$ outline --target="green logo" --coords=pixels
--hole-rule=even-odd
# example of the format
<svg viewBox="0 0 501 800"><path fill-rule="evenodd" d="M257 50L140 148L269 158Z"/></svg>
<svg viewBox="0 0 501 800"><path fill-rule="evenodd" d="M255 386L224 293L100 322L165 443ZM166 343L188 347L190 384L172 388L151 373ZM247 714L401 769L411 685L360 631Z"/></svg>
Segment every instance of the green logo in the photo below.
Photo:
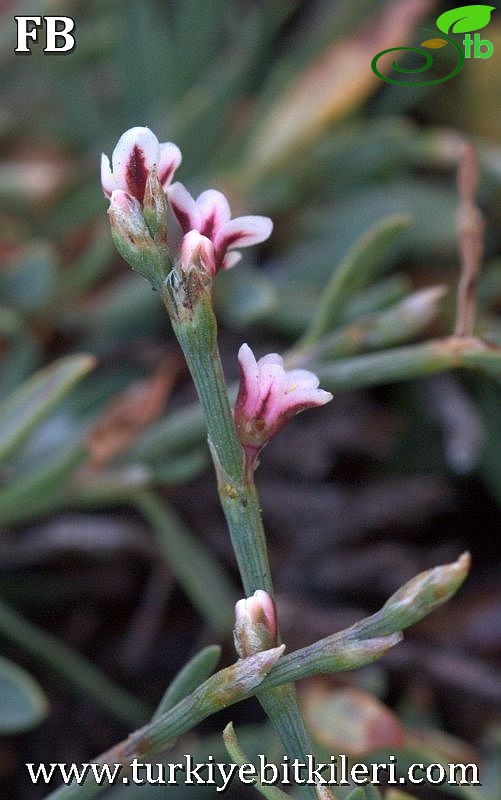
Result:
<svg viewBox="0 0 501 800"><path fill-rule="evenodd" d="M372 59L371 66L373 72L381 79L388 83L403 86L430 86L446 81L458 74L462 67L466 58L488 58L492 55L494 48L492 43L488 39L484 39L476 32L472 38L471 32L484 28L490 21L491 13L496 7L485 5L469 5L447 11L440 15L436 22L437 28L444 35L425 40L420 47L398 47L390 48L380 52ZM408 69L400 66L393 59L392 68L399 73L412 74L423 73L433 65L433 57L427 50L440 49L451 44L457 53L457 63L453 70L448 74L442 77L427 81L406 81L387 77L380 72L377 63L381 57L388 53L399 51L419 53L426 60L422 66ZM462 43L464 49L453 39L449 37L449 33L466 33Z"/></svg>

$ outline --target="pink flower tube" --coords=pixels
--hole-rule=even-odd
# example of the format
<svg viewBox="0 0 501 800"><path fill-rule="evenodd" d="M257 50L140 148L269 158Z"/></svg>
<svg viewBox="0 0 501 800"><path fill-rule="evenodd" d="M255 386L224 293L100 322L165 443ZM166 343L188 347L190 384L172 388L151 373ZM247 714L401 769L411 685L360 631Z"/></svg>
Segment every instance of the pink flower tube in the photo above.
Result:
<svg viewBox="0 0 501 800"><path fill-rule="evenodd" d="M272 436L280 430L288 418L308 408L324 405L332 399L332 394L319 388L319 381L315 373L302 369L284 370L282 357L275 353L269 354L256 361L253 352L247 344L242 344L238 356L240 368L240 385L234 411L234 420L239 438L248 455L256 455Z"/></svg>

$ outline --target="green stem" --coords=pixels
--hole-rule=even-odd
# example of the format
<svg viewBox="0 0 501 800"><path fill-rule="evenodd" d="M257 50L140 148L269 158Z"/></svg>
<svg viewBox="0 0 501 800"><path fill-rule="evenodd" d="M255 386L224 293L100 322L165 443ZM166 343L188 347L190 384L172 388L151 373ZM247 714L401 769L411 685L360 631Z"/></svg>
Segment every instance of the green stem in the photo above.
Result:
<svg viewBox="0 0 501 800"><path fill-rule="evenodd" d="M166 295L165 300L176 335L183 351L203 409L207 424L209 444L217 476L219 497L226 519L246 595L250 596L256 589L263 589L273 596L273 586L258 496L251 471L245 469L244 456L233 421L217 341L217 324L209 291L201 291L193 304L188 290L185 296L189 302L181 303L174 293ZM302 759L314 751L299 708L294 684L287 684L278 688L269 689L257 694L259 701L272 722L290 757ZM310 795L317 798L313 787L306 787Z"/></svg>
<svg viewBox="0 0 501 800"><path fill-rule="evenodd" d="M86 695L90 695L104 708L114 716L129 725L135 726L148 717L148 709L138 700L121 688L117 686L92 664L63 644L53 636L27 620L16 611L0 600L0 634L34 656L48 667Z"/></svg>
<svg viewBox="0 0 501 800"><path fill-rule="evenodd" d="M213 714L255 695L264 694L264 688L283 689L286 682L321 672L330 672L339 669L352 669L374 661L402 638L399 634L376 640L353 642L347 646L333 647L325 646L325 639L321 643L317 652L314 645L281 657L283 646L255 654L215 673L175 705L140 729L93 761L97 764L123 764L122 776L128 770L134 757L144 763L165 751L179 737ZM91 774L82 786L75 783L63 787L50 794L47 800L69 800L74 797L80 800L91 800L107 787L106 783L98 787Z"/></svg>
<svg viewBox="0 0 501 800"><path fill-rule="evenodd" d="M228 525L232 542L246 595L250 595L258 588L273 594L273 588L259 503L254 483L247 480L244 471L243 452L237 436L231 413L217 341L217 325L210 301L204 298L196 306L190 319L180 321L172 320L175 333L183 351L203 409L207 427L209 444L217 475L219 496Z"/></svg>
<svg viewBox="0 0 501 800"><path fill-rule="evenodd" d="M454 563L440 566L418 575L394 593L377 613L346 629L284 656L282 647L260 652L248 658L243 659L211 676L173 707L169 707L174 694L181 698L188 686L198 682L197 676L212 668L212 654L201 654L178 676L176 688L163 701L169 709L92 762L98 764L121 764L126 771L135 757L143 763L162 752L178 737L212 714L259 693L279 688L286 684L314 674L353 669L375 661L402 639L399 627L405 628L422 618L446 601L457 591L467 574L470 560L466 552ZM107 788L105 781L99 787L90 775L85 784L65 786L52 793L47 800L91 800ZM363 632L367 639L356 638ZM290 724L296 725L293 715Z"/></svg>

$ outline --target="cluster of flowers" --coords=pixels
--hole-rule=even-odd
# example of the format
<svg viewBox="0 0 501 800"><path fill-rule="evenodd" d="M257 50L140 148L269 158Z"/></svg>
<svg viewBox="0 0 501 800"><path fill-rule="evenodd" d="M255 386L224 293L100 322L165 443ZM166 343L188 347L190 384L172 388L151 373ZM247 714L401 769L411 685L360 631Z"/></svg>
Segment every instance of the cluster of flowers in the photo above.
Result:
<svg viewBox="0 0 501 800"><path fill-rule="evenodd" d="M110 219L130 235L147 230L142 214L146 214L145 201L152 175L162 188L168 204L181 229L178 263L182 269L190 269L194 263L214 277L219 270L232 268L241 258L239 248L264 242L271 234L273 226L270 218L262 216L243 216L231 219L230 205L222 192L213 189L205 190L195 200L181 182L171 183L182 158L179 148L171 142L160 143L152 131L144 127L133 127L121 136L113 152L111 162L103 153L101 163L101 181L104 194L110 199ZM240 387L234 411L236 429L247 457L254 463L259 451L290 417L307 408L322 405L332 399L332 394L319 388L318 378L308 370L297 369L286 371L281 357L277 353L268 354L257 361L248 345L244 344L239 350Z"/></svg>
<svg viewBox="0 0 501 800"><path fill-rule="evenodd" d="M103 190L114 208L130 208L131 204L140 211L144 202L148 176L154 168L158 179L165 192L170 206L181 228L183 235L180 259L182 264L190 262L190 252L199 251L204 254L203 264L212 274L235 265L242 258L237 248L258 244L269 238L273 227L271 219L263 216L244 216L231 219L231 210L227 199L222 192L212 189L202 192L195 200L181 182L172 183L175 171L180 166L182 155L176 144L170 142L160 143L154 133L147 128L135 127L125 132L120 138L113 152L111 163L106 155L101 156L101 181Z"/></svg>

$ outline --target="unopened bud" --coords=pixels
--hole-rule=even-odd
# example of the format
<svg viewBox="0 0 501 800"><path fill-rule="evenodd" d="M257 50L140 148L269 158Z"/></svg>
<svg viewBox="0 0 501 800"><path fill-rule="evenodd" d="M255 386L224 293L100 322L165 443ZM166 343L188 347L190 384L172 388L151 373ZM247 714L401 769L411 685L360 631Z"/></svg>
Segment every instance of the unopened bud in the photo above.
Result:
<svg viewBox="0 0 501 800"><path fill-rule="evenodd" d="M151 235L143 215L143 209L138 200L123 190L114 190L111 196L108 212L110 221L113 240L119 252L132 268L152 283L153 287L158 287L169 270L169 263L163 259Z"/></svg>
<svg viewBox="0 0 501 800"><path fill-rule="evenodd" d="M272 648L277 644L277 634L276 611L274 602L270 595L263 590L256 590L253 596L237 601L235 608L235 618L234 639L236 651L241 658L245 658L258 652Z"/></svg>
<svg viewBox="0 0 501 800"><path fill-rule="evenodd" d="M470 568L471 558L469 553L465 552L455 562L430 569L420 573L412 579L391 596L381 609L381 615L387 613L398 619L398 629L402 630L410 625L414 624L453 596L465 579Z"/></svg>
<svg viewBox="0 0 501 800"><path fill-rule="evenodd" d="M155 242L157 246L167 248L167 222L168 206L165 192L159 180L155 166L149 173L146 182L143 207L144 218Z"/></svg>
<svg viewBox="0 0 501 800"><path fill-rule="evenodd" d="M214 248L212 241L195 230L191 230L182 239L180 255L180 268L183 273L188 273L194 270L202 275L214 277L216 270Z"/></svg>
<svg viewBox="0 0 501 800"><path fill-rule="evenodd" d="M413 329L420 330L426 326L433 320L437 313L440 301L447 292L447 287L443 284L422 289L412 293L401 302L400 307L403 320L407 322L407 326Z"/></svg>

